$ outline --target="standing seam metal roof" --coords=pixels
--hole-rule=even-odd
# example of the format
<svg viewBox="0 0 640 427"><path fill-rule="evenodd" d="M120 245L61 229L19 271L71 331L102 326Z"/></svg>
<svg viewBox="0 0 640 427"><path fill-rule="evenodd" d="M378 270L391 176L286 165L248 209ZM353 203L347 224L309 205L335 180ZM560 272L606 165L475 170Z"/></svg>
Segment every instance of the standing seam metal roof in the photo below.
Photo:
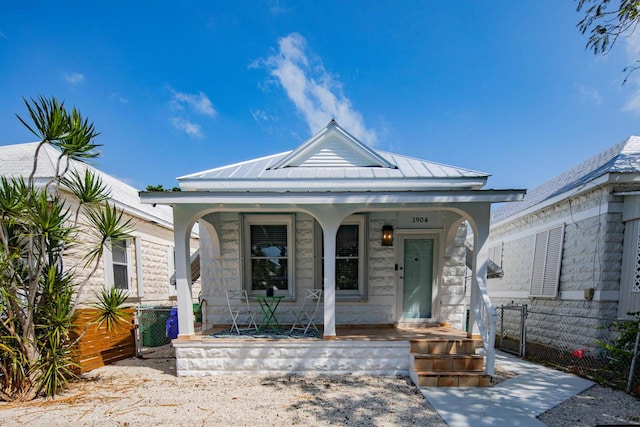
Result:
<svg viewBox="0 0 640 427"><path fill-rule="evenodd" d="M528 192L524 201L506 204L495 210L492 216L492 222L498 222L545 201L568 191L580 188L591 181L608 173L640 173L640 137L631 135L628 139L613 146L579 164Z"/></svg>

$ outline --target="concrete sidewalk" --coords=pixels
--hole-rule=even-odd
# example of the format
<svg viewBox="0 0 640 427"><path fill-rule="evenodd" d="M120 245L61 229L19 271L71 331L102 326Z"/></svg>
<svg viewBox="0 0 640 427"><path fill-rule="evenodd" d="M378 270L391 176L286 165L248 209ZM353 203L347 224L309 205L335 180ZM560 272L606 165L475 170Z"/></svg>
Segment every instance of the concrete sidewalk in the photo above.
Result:
<svg viewBox="0 0 640 427"><path fill-rule="evenodd" d="M539 415L592 386L594 383L571 374L565 373L528 362L502 352L496 352L496 364L507 370L519 374L493 387L481 388L444 388L426 387L419 389L429 402L439 413L448 425L454 427L497 426L546 426L535 417Z"/></svg>

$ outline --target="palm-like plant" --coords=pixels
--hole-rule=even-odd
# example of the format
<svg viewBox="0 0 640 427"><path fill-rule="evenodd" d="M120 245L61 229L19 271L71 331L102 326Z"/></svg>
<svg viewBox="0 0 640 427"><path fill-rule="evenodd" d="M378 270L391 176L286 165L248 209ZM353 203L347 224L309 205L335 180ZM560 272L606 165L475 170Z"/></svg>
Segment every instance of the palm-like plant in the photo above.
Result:
<svg viewBox="0 0 640 427"><path fill-rule="evenodd" d="M57 394L73 376L74 363L71 358L72 343L70 335L79 295L100 264L105 242L128 238L131 224L116 207L108 203L108 190L90 170L79 168L80 162L98 156L93 138L98 135L93 125L76 110L68 111L62 103L53 98L38 97L25 102L30 120L17 117L40 140L34 156L33 168L28 179L1 177L0 185L0 338L0 400L30 399L42 392L49 396ZM51 144L59 150L55 173L43 187L37 186L35 181L40 151L45 144ZM84 217L94 238L81 249L86 255L82 266L65 266L65 250L74 245L80 245L78 223ZM124 299L122 295L98 303L109 325L117 320ZM88 267L90 272L81 281L75 273L75 267ZM61 190L71 195L63 198Z"/></svg>

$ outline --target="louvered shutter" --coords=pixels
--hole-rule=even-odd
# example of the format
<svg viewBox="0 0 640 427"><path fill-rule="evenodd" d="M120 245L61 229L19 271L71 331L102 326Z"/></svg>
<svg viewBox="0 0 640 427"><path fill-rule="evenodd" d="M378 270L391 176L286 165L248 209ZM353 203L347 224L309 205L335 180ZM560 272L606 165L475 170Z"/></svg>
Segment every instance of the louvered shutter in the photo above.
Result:
<svg viewBox="0 0 640 427"><path fill-rule="evenodd" d="M489 259L497 265L502 268L502 252L503 246L501 242L500 244L489 247L488 255Z"/></svg>
<svg viewBox="0 0 640 427"><path fill-rule="evenodd" d="M536 235L534 250L530 292L530 296L537 297L547 297L552 298L557 295L560 273L564 232L564 224L541 232Z"/></svg>

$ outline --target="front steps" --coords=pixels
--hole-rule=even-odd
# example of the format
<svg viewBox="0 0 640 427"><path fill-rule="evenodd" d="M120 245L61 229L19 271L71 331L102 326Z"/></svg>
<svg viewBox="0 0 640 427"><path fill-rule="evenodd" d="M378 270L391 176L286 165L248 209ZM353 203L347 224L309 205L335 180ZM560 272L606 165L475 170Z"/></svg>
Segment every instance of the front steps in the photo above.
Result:
<svg viewBox="0 0 640 427"><path fill-rule="evenodd" d="M409 371L412 380L418 387L486 387L491 386L491 377L484 372L484 356L476 354L477 341L469 338L444 339L419 339L410 341L411 353Z"/></svg>

